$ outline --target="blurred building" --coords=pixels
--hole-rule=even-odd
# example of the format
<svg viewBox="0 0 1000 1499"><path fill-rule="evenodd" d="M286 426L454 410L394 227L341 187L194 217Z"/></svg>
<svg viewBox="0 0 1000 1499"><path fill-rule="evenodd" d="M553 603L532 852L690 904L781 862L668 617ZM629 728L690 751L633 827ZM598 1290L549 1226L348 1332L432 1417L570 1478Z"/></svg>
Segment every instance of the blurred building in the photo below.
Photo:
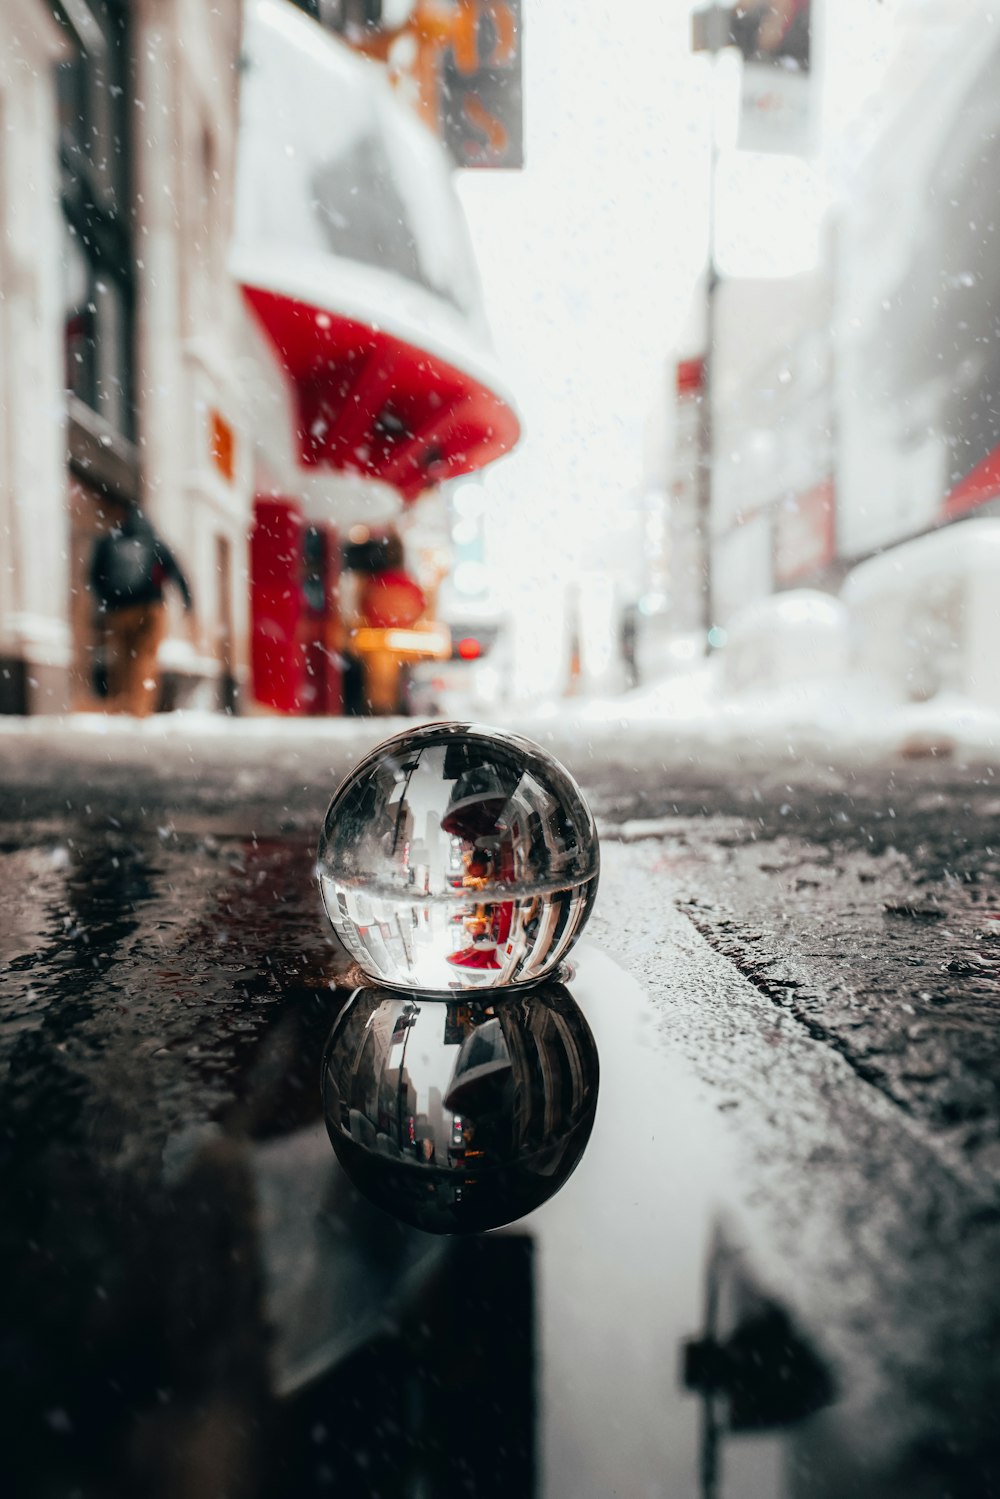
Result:
<svg viewBox="0 0 1000 1499"><path fill-rule="evenodd" d="M712 617L722 623L740 609L780 588L835 581L835 539L832 314L832 276L826 266L795 278L724 281L720 289L713 366L713 428L714 462L710 518Z"/></svg>
<svg viewBox="0 0 1000 1499"><path fill-rule="evenodd" d="M852 567L898 544L975 515L1000 515L1000 360L997 327L1000 287L996 256L1000 198L1000 104L995 86L1000 44L989 0L956 7L943 0L899 0L881 31L888 55L871 93L850 101L851 47L862 48L877 19L858 10L849 26L832 19L834 7L813 6L815 78L837 106L812 142L814 162L830 193L815 263L795 275L722 277L715 295L709 390L696 396L711 401L711 504L708 516L693 512L709 533L711 616L721 626L740 608L783 587L838 588ZM675 521L691 514L690 493L701 446L692 454L684 378L698 343L678 351L677 420L671 454ZM679 631L691 615L684 543L671 554L670 591ZM794 224L794 203L780 215L762 199L758 211L775 245ZM804 148L793 140L782 149L792 153Z"/></svg>
<svg viewBox="0 0 1000 1499"><path fill-rule="evenodd" d="M244 557L249 498L247 449L241 426L236 361L244 319L236 291L225 276L236 138L240 12L237 0L224 0L207 10L195 1L88 0L88 4L8 0L0 70L0 281L5 293L0 305L0 494L7 562L0 583L0 705L7 713L97 706L91 692L92 601L85 586L90 549L107 522L107 498L141 503L178 555L193 584L197 625L190 631L175 614L162 655L169 697L200 681L221 692L245 671L246 598Z"/></svg>
<svg viewBox="0 0 1000 1499"><path fill-rule="evenodd" d="M163 706L257 704L283 712L338 712L337 581L342 543L351 526L383 529L426 490L494 459L517 440L518 420L489 352L472 255L441 146L394 95L382 65L355 56L334 31L367 47L382 30L381 7L304 5L257 0L5 0L0 78L0 517L6 544L0 583L0 710L17 713L99 707L92 680L93 604L86 587L88 560L112 499L143 506L190 577L196 608L190 623L174 601L163 648ZM396 4L387 20L397 34L406 9Z"/></svg>
<svg viewBox="0 0 1000 1499"><path fill-rule="evenodd" d="M984 0L953 8L942 0L905 0L900 6L896 49L881 90L880 111L861 144L838 218L834 329L838 423L838 549L852 563L909 538L973 515L1000 514L1000 97L996 87L1000 48L994 8Z"/></svg>

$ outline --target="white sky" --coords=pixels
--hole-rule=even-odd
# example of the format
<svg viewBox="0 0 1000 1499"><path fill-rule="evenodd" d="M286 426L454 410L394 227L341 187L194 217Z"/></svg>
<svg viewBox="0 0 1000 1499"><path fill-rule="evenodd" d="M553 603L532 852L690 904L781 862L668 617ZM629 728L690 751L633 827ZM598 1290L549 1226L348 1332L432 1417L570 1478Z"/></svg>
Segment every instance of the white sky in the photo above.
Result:
<svg viewBox="0 0 1000 1499"><path fill-rule="evenodd" d="M459 173L459 190L470 224L497 348L522 410L526 435L520 451L489 473L491 553L517 603L532 619L525 685L552 670L566 581L615 548L618 517L641 481L644 422L698 263L698 231L705 221L704 135L692 95L687 0L657 0L637 5L585 0L571 7L525 0L526 168L518 173Z"/></svg>
<svg viewBox="0 0 1000 1499"><path fill-rule="evenodd" d="M633 507L642 482L644 429L655 402L668 400L664 380L704 256L707 223L709 100L706 61L689 53L691 0L575 0L573 6L525 0L526 167L521 173L459 172L458 185L476 250L495 342L524 417L525 437L519 452L488 471L491 561L521 627L516 650L519 686L527 692L553 686L563 670L565 586L580 576L586 598L594 567L618 572L624 599L639 567ZM825 190L813 169L798 160L731 153L721 162L718 197L720 256L724 268L758 274L778 242L810 258ZM824 114L841 118L871 90L881 73L887 21L899 0L837 0L836 48L824 62Z"/></svg>

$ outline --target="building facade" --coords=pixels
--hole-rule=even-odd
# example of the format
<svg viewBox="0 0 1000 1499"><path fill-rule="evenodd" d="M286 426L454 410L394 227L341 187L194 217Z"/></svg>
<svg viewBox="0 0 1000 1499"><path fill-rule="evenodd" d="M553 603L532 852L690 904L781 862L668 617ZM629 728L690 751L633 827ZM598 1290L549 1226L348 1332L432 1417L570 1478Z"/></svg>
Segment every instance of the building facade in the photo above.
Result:
<svg viewBox="0 0 1000 1499"><path fill-rule="evenodd" d="M786 587L838 590L852 570L883 553L971 518L1000 517L1000 358L996 333L1000 288L996 253L1000 110L995 82L1000 52L990 0L955 7L944 0L901 0L890 15L864 17L843 23L836 7L813 7L821 38L816 55L827 117L813 160L827 198L813 258L794 275L723 276L717 292L710 363L708 445L711 474L710 558L712 619L721 626L748 604ZM690 487L694 459L681 422L671 455L679 519ZM761 200L760 215L779 249L782 219L794 234L803 224ZM882 48L887 58L852 102L857 64ZM686 598L684 557L676 547L672 594ZM688 610L680 607L675 628L684 629ZM704 333L690 346L703 352ZM806 204L801 221L817 211Z"/></svg>
<svg viewBox="0 0 1000 1499"><path fill-rule="evenodd" d="M68 58L71 46L49 9L35 0L14 0L5 7L0 62L0 528L3 540L3 564L0 568L0 708L20 712L31 706L64 706L68 700L70 659L68 478L66 473L67 413L64 393L62 313L63 296L57 68Z"/></svg>
<svg viewBox="0 0 1000 1499"><path fill-rule="evenodd" d="M0 505L7 557L0 592L0 708L14 713L99 707L92 673L93 603L86 586L90 551L107 523L109 499L141 505L176 553L191 582L196 608L189 622L172 600L168 637L161 651L165 706L199 693L206 704L231 699L246 670L246 556L250 468L237 375L245 318L226 269L236 148L240 5L229 0L207 9L193 0L98 0L64 6L44 0L10 0L4 9L5 40L0 52L0 392Z"/></svg>

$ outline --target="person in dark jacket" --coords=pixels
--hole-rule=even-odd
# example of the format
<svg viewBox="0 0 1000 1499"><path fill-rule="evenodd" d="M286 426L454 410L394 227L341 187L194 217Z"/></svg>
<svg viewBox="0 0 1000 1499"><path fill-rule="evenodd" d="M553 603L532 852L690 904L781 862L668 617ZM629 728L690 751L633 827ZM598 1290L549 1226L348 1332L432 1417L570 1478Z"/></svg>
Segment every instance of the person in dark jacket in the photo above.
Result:
<svg viewBox="0 0 1000 1499"><path fill-rule="evenodd" d="M171 550L137 507L128 507L116 525L96 542L91 561L89 585L97 604L98 649L104 653L108 709L144 717L155 709L159 689L158 650L165 631L166 613L163 590L169 581L179 588L186 611L192 611L192 598L188 583Z"/></svg>

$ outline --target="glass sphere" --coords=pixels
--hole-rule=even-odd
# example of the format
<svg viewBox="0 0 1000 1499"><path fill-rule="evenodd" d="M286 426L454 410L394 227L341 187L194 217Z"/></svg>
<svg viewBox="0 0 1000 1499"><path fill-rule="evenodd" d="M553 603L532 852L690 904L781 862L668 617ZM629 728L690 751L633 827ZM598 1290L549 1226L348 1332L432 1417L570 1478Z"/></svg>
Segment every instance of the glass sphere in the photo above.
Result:
<svg viewBox="0 0 1000 1499"><path fill-rule="evenodd" d="M583 1155L595 1116L599 1075L597 1048L582 1012L563 985L552 983L527 991L443 1001L373 989L359 990L336 1022L328 1042L322 1069L324 1111L330 1137L341 1165L362 1193L396 1218L432 1233L479 1231L509 1223L538 1207L562 1187Z"/></svg>
<svg viewBox="0 0 1000 1499"><path fill-rule="evenodd" d="M436 723L388 739L358 765L337 790L327 812L318 852L318 875L326 910L340 940L367 976L387 985L436 993L531 984L554 972L580 933L593 904L599 872L598 840L593 818L574 780L550 754L526 739L474 726Z"/></svg>

